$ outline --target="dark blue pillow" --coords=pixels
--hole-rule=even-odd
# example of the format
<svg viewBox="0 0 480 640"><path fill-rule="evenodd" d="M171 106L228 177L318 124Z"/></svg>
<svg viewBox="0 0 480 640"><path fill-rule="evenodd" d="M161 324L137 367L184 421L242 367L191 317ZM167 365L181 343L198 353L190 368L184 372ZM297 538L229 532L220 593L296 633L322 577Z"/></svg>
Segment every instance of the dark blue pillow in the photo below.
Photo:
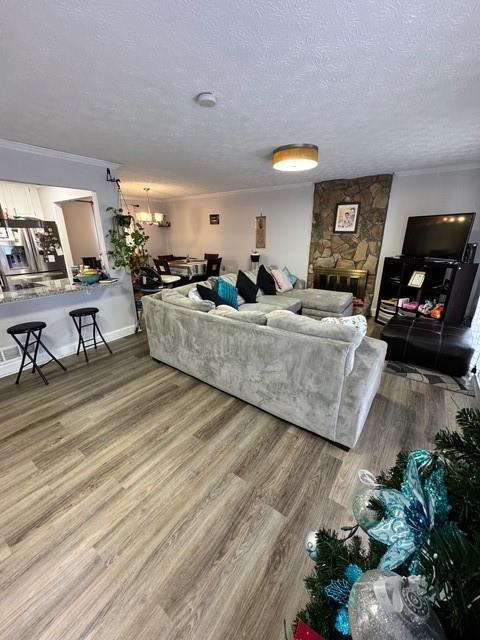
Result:
<svg viewBox="0 0 480 640"><path fill-rule="evenodd" d="M262 290L265 295L276 295L276 291L275 280L271 273L268 272L264 266L265 265L260 265L257 276L257 283L258 287Z"/></svg>
<svg viewBox="0 0 480 640"><path fill-rule="evenodd" d="M240 269L238 272L236 285L239 295L243 297L246 303L255 303L258 290L258 286L243 272Z"/></svg>
<svg viewBox="0 0 480 640"><path fill-rule="evenodd" d="M222 304L226 304L219 296L216 291L210 288L205 286L206 285L197 284L197 290L200 296L204 300L208 300L213 301L216 307Z"/></svg>

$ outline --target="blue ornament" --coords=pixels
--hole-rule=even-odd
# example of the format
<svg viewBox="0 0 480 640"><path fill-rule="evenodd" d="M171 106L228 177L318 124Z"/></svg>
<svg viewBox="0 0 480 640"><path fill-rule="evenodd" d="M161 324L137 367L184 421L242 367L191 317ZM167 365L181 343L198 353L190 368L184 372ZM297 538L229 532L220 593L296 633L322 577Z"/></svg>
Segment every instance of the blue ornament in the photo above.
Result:
<svg viewBox="0 0 480 640"><path fill-rule="evenodd" d="M350 628L349 624L348 611L347 607L340 607L337 613L334 626L337 631L343 635L347 636L350 635Z"/></svg>
<svg viewBox="0 0 480 640"><path fill-rule="evenodd" d="M325 594L340 605L336 615L335 624L335 629L345 636L350 634L348 619L348 605L350 594L352 587L361 576L363 572L358 565L348 564L344 571L345 578L331 581L324 589Z"/></svg>
<svg viewBox="0 0 480 640"><path fill-rule="evenodd" d="M379 569L393 570L416 554L427 541L433 528L442 526L446 521L451 508L448 502L445 484L443 462L433 453L423 450L411 452L408 458L401 487L401 492L393 489L379 489L378 497L384 508L385 516L379 523L369 528L367 532L370 537L386 545L388 549L380 561ZM418 566L414 559L409 569L415 572ZM421 477L428 472L425 479Z"/></svg>

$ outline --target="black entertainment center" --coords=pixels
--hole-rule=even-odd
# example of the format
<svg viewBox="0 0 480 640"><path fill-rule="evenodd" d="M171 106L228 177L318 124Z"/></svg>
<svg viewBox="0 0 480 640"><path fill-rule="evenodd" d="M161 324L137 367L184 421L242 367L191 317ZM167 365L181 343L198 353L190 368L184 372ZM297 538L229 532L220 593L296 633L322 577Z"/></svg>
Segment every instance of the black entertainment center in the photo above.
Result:
<svg viewBox="0 0 480 640"><path fill-rule="evenodd" d="M381 336L388 344L387 359L398 360L439 370L454 376L460 376L466 374L473 350L471 333L465 322L465 315L478 267L473 261L476 246L467 245L475 217L475 213L435 216L409 217L401 256L385 258L375 316L376 322L385 325Z"/></svg>

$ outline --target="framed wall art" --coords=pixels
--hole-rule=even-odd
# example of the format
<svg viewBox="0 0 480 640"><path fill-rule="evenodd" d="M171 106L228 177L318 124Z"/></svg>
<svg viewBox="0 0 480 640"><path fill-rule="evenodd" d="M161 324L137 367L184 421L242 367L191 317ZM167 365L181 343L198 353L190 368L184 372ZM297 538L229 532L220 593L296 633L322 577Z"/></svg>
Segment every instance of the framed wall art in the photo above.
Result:
<svg viewBox="0 0 480 640"><path fill-rule="evenodd" d="M220 215L218 214L210 214L209 217L210 225L219 225L220 217Z"/></svg>
<svg viewBox="0 0 480 640"><path fill-rule="evenodd" d="M334 220L333 232L337 234L344 233L356 233L358 224L360 203L338 203L336 208Z"/></svg>
<svg viewBox="0 0 480 640"><path fill-rule="evenodd" d="M266 216L261 215L256 217L255 224L256 248L266 248Z"/></svg>

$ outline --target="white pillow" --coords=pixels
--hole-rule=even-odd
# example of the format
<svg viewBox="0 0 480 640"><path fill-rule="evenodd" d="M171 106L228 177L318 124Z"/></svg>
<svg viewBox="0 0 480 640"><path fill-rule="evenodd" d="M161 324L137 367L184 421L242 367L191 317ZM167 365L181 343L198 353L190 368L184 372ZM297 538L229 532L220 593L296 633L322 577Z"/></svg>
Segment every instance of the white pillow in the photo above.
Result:
<svg viewBox="0 0 480 640"><path fill-rule="evenodd" d="M287 292L293 290L293 286L291 282L287 277L281 270L277 269L272 269L271 272L274 278L276 290L281 293Z"/></svg>
<svg viewBox="0 0 480 640"><path fill-rule="evenodd" d="M366 335L367 331L367 321L364 315L355 315L353 316L343 317L329 317L321 319L321 323L330 324L353 327L354 329L362 335L362 339Z"/></svg>
<svg viewBox="0 0 480 640"><path fill-rule="evenodd" d="M202 299L196 287L196 285L189 290L188 295L187 297L192 300L200 301Z"/></svg>

